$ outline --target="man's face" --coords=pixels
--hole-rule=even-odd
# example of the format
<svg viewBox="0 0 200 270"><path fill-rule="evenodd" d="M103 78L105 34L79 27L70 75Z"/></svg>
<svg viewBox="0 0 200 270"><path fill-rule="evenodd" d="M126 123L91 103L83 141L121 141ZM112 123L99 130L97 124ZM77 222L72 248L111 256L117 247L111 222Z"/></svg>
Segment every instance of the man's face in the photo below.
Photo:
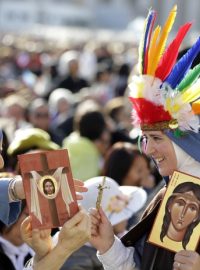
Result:
<svg viewBox="0 0 200 270"><path fill-rule="evenodd" d="M48 131L50 122L50 117L48 107L46 105L38 107L35 111L31 113L30 117L30 121L33 126L37 128L44 129L42 130Z"/></svg>
<svg viewBox="0 0 200 270"><path fill-rule="evenodd" d="M51 181L47 181L49 182L46 182L44 186L44 191L45 189L46 194L50 195L54 194L54 187L52 182Z"/></svg>
<svg viewBox="0 0 200 270"><path fill-rule="evenodd" d="M105 129L101 136L101 138L99 138L99 139L95 141L95 144L102 156L104 156L106 153L110 145L111 136L109 131Z"/></svg>
<svg viewBox="0 0 200 270"><path fill-rule="evenodd" d="M172 142L171 141L163 132L159 131L146 131L144 132L143 133L144 149L145 153L153 158L158 168L159 172L162 176L169 176L173 174L174 170L177 170L177 160Z"/></svg>
<svg viewBox="0 0 200 270"><path fill-rule="evenodd" d="M169 210L171 214L171 221L173 225L174 228L178 231L180 231L186 229L191 223L196 221L198 219L200 206L197 199L192 191L188 192L186 192L175 197L169 207Z"/></svg>

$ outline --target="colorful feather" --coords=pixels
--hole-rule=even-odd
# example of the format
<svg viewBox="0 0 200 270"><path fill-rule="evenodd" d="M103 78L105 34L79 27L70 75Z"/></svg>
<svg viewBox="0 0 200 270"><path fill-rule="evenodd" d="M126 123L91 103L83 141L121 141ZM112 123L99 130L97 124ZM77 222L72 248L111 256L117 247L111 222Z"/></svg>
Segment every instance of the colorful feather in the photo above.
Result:
<svg viewBox="0 0 200 270"><path fill-rule="evenodd" d="M185 90L197 80L200 74L200 64L199 64L196 66L191 70L190 70L183 80L181 81L177 88L180 92L181 91Z"/></svg>
<svg viewBox="0 0 200 270"><path fill-rule="evenodd" d="M177 85L181 82L189 68L190 68L195 57L196 57L200 50L200 37L199 37L195 44L190 48L187 52L176 64L172 70L170 74L165 81L166 82L174 89L175 89Z"/></svg>
<svg viewBox="0 0 200 270"><path fill-rule="evenodd" d="M196 83L192 85L192 86L182 93L181 97L184 103L190 103L196 100L200 97L200 79L198 79Z"/></svg>
<svg viewBox="0 0 200 270"><path fill-rule="evenodd" d="M194 114L200 114L200 99L192 103L192 109Z"/></svg>
<svg viewBox="0 0 200 270"><path fill-rule="evenodd" d="M139 61L138 59L139 65L139 73L141 74L143 73L144 61L144 54L145 46L144 48L145 44L145 38L147 26L148 21L150 14L150 10L147 17L145 20L144 25L144 29L143 33L139 46Z"/></svg>
<svg viewBox="0 0 200 270"><path fill-rule="evenodd" d="M176 15L177 11L177 5L175 5L170 12L170 13L164 26L160 36L158 44L156 49L156 53L154 59L152 59L153 63L150 75L154 76L156 68L165 48L165 47L169 32L170 32L172 27L175 20Z"/></svg>
<svg viewBox="0 0 200 270"><path fill-rule="evenodd" d="M156 49L157 45L158 37L160 33L161 29L162 28L158 25L155 29L153 33L149 48L148 55L148 61L147 74L151 74L152 72L153 59L156 53Z"/></svg>
<svg viewBox="0 0 200 270"><path fill-rule="evenodd" d="M144 61L143 74L146 74L147 70L148 62L148 53L150 41L151 40L152 30L155 22L156 16L157 15L155 11L153 10L152 10L149 17L147 24L146 33L145 32L144 49L144 53L143 55Z"/></svg>
<svg viewBox="0 0 200 270"><path fill-rule="evenodd" d="M181 27L178 32L175 38L170 44L163 55L161 59L155 72L155 77L159 78L164 81L166 78L170 73L176 61L178 55L178 51L183 39L190 28L191 27L191 23L187 23Z"/></svg>

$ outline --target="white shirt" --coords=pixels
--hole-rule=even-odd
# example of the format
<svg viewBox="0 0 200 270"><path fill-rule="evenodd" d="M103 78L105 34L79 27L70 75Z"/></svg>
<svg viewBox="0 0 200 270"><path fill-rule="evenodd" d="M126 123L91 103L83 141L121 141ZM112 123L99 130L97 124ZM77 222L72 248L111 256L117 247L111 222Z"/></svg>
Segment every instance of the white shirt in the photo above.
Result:
<svg viewBox="0 0 200 270"><path fill-rule="evenodd" d="M99 254L99 252L97 252L97 256L103 265L105 270L135 270L137 269L135 265L134 258L133 260L134 248L132 247L125 247L122 243L120 239L115 236L115 240L112 246L108 251L103 254Z"/></svg>

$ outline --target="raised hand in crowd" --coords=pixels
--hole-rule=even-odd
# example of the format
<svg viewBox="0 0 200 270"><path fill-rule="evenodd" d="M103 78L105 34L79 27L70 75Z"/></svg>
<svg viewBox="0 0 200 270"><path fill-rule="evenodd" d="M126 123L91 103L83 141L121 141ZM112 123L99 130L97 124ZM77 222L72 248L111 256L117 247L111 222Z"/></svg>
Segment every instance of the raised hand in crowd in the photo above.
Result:
<svg viewBox="0 0 200 270"><path fill-rule="evenodd" d="M53 246L51 234L51 229L45 229L41 230L37 229L32 229L31 224L31 218L29 215L23 222L21 225L21 234L22 238L24 241L26 243L36 252L35 261L39 261L40 260L52 250Z"/></svg>
<svg viewBox="0 0 200 270"><path fill-rule="evenodd" d="M59 233L58 240L57 244L53 248L50 235L50 232L47 230L32 230L30 224L30 218L25 221L21 227L21 231L24 240L36 253L33 260L29 263L25 269L30 270L34 268L36 270L42 269L45 270L55 270L59 269L71 254L78 249L90 239L91 231L90 217L85 210L80 207L80 211L64 224Z"/></svg>
<svg viewBox="0 0 200 270"><path fill-rule="evenodd" d="M98 212L95 208L91 208L90 210L91 226L91 237L90 242L100 253L101 254L105 253L113 244L114 242L114 233L113 228L110 222L101 207Z"/></svg>

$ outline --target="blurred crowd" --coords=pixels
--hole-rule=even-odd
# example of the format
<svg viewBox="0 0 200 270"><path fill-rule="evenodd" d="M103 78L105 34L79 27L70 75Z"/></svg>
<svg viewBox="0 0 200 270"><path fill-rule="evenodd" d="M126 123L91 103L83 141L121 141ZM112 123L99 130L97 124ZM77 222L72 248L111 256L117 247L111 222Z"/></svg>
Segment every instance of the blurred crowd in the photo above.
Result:
<svg viewBox="0 0 200 270"><path fill-rule="evenodd" d="M140 132L131 125L131 106L129 102L127 86L130 76L137 71L137 66L134 62L137 57L137 51L133 44L117 43L99 43L91 40L80 44L67 44L61 47L58 43L45 40L30 38L18 38L7 34L1 38L0 51L0 127L4 132L3 148L2 152L5 164L0 176L5 176L19 173L17 161L17 155L31 151L52 150L61 148L68 149L72 169L73 177L84 181L91 178L103 175L115 180L119 186L131 186L142 187L150 200L161 182L161 177L156 171L155 166L143 152L139 143ZM1 230L0 235L8 240L15 246L21 246L22 241L17 242L13 240L16 232L7 237L7 231ZM129 220L126 229L132 227L138 220L140 216L138 211ZM76 269L66 265L66 269ZM27 253L33 255L29 249ZM17 223L18 232L19 234L19 224ZM90 269L101 269L101 267Z"/></svg>

